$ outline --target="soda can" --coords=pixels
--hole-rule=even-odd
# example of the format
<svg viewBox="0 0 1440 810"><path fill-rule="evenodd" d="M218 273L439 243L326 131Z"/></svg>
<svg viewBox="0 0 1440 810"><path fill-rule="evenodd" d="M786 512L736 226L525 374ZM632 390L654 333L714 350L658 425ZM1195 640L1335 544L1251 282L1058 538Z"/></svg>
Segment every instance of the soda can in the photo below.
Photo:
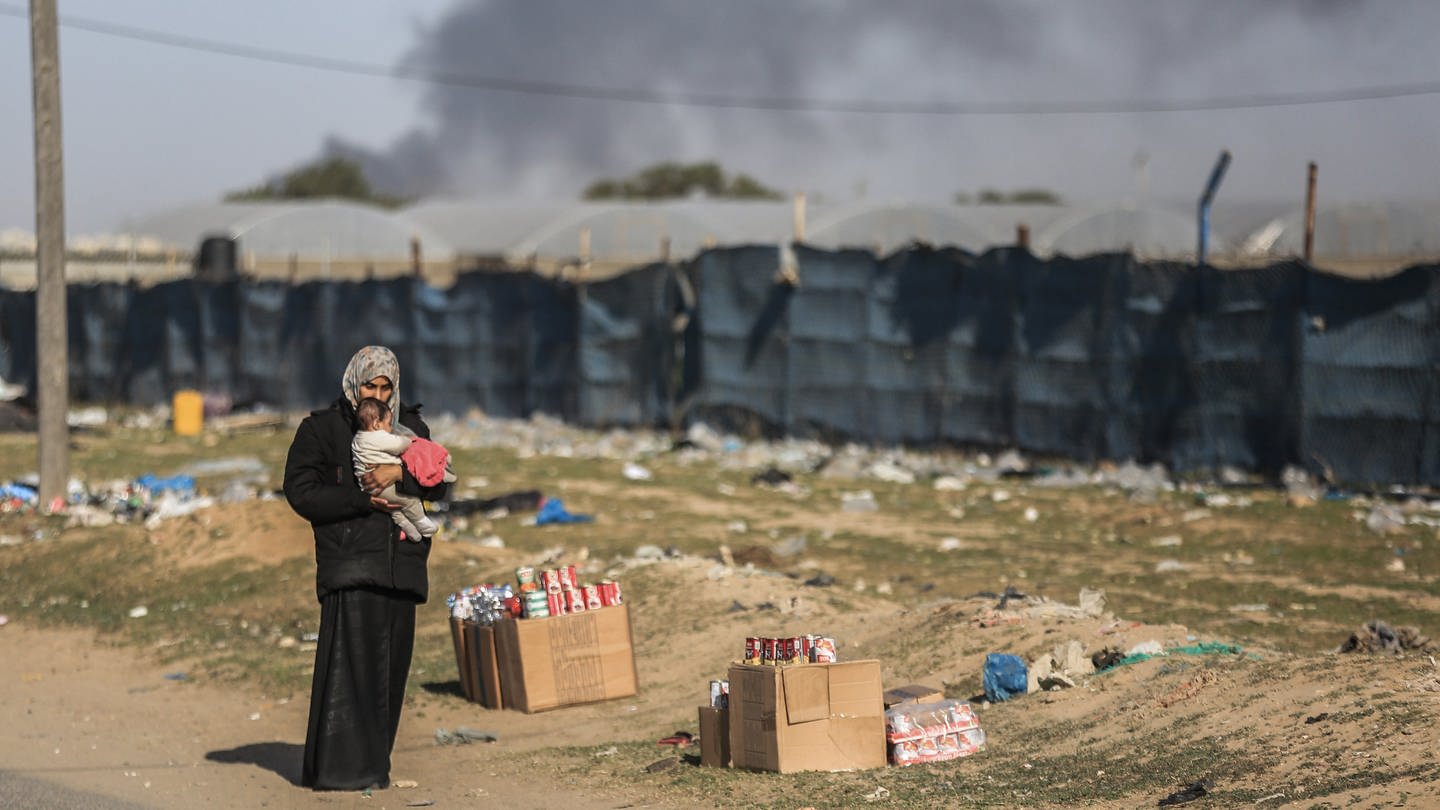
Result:
<svg viewBox="0 0 1440 810"><path fill-rule="evenodd" d="M563 592L566 600L566 609L568 613L574 613L585 612L587 608L583 592L572 589Z"/></svg>
<svg viewBox="0 0 1440 810"><path fill-rule="evenodd" d="M762 642L760 637L746 637L745 642L745 652L744 663L751 664L758 664L761 662Z"/></svg>
<svg viewBox="0 0 1440 810"><path fill-rule="evenodd" d="M613 600L612 604L617 605L624 604L622 590L618 581L610 581L612 592L612 596Z"/></svg>
<svg viewBox="0 0 1440 810"><path fill-rule="evenodd" d="M541 573L541 583L545 591L549 593L557 593L562 590L559 577L559 572L554 569L547 569Z"/></svg>
<svg viewBox="0 0 1440 810"><path fill-rule="evenodd" d="M533 566L519 566L515 571L516 578L519 585L523 587L528 584L534 585L536 574Z"/></svg>
<svg viewBox="0 0 1440 810"><path fill-rule="evenodd" d="M762 645L761 664L766 665L775 665L776 661L776 653L777 639L768 637L762 638Z"/></svg>
<svg viewBox="0 0 1440 810"><path fill-rule="evenodd" d="M551 616L558 616L565 615L565 602L563 596L559 593L547 593L546 597Z"/></svg>
<svg viewBox="0 0 1440 810"><path fill-rule="evenodd" d="M722 682L718 680L710 680L710 706L716 708L722 707L722 697L723 693L722 686Z"/></svg>
<svg viewBox="0 0 1440 810"><path fill-rule="evenodd" d="M800 663L800 657L801 639L798 637L792 637L787 640L787 663L792 664Z"/></svg>
<svg viewBox="0 0 1440 810"><path fill-rule="evenodd" d="M582 592L587 609L592 610L600 609L603 605L600 597L599 588L595 585L584 585L581 592Z"/></svg>
<svg viewBox="0 0 1440 810"><path fill-rule="evenodd" d="M816 663L836 663L838 656L834 637L817 637L815 641L814 651L814 659Z"/></svg>
<svg viewBox="0 0 1440 810"><path fill-rule="evenodd" d="M810 663L812 660L812 653L814 636L809 634L800 637L801 645L801 649L799 653L799 658L802 663Z"/></svg>
<svg viewBox="0 0 1440 810"><path fill-rule="evenodd" d="M562 590L578 589L579 585L577 577L576 567L573 565L568 565L560 568L558 572Z"/></svg>

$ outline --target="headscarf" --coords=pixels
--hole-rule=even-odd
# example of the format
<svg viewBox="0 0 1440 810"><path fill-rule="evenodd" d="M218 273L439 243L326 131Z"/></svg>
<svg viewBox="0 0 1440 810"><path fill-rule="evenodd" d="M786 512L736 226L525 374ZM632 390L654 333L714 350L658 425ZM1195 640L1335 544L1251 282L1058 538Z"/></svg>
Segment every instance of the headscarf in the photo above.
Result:
<svg viewBox="0 0 1440 810"><path fill-rule="evenodd" d="M357 406L360 399L360 385L381 376L388 378L392 386L391 396L387 404L397 415L397 425L400 400L400 382L398 361L393 352L384 346L371 345L362 348L356 352L347 365L342 380L342 391L352 407Z"/></svg>

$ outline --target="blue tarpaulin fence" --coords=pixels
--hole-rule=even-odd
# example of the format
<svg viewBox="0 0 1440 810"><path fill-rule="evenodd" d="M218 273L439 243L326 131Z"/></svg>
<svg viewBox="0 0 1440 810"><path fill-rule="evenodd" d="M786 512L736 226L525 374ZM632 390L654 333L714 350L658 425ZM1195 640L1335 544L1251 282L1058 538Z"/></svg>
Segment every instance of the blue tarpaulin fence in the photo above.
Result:
<svg viewBox="0 0 1440 810"><path fill-rule="evenodd" d="M402 395L432 410L523 417L539 412L590 426L664 426L679 418L765 432L890 444L1013 447L1038 455L1159 461L1178 471L1233 467L1273 474L1291 463L1351 484L1440 483L1440 266L1418 266L1382 280L1357 280L1328 275L1295 263L1236 270L1137 261L1127 254L1042 260L1014 248L974 254L918 245L881 258L866 252L750 246L706 251L684 265L649 265L604 281L572 284L522 272L469 272L443 290L413 279L355 282L177 281L150 287L122 284L72 285L68 296L71 397L78 401L155 405L182 387L227 394L233 401L299 409L323 406L338 394L340 370L356 347L379 342L395 349L403 367ZM0 290L0 377L33 386L36 378L34 293Z"/></svg>

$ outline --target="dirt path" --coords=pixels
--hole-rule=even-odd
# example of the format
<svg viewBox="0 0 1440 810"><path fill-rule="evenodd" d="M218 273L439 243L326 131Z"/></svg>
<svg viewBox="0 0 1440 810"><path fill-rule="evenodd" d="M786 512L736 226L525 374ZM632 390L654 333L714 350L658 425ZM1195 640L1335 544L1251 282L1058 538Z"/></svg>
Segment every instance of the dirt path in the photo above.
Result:
<svg viewBox="0 0 1440 810"><path fill-rule="evenodd" d="M434 806L582 806L596 808L645 807L633 797L592 795L551 785L536 785L493 767L495 746L436 746L432 737L435 726L474 724L474 718L447 715L432 705L403 717L393 759L392 780L414 780L418 787L381 791L368 798L356 793L315 793L297 786L307 710L305 701L267 702L242 691L167 679L166 672L104 642L89 632L31 629L12 623L0 628L0 717L6 718L6 733L0 735L0 761L10 774L164 810L204 806L216 808L401 808L432 800Z"/></svg>

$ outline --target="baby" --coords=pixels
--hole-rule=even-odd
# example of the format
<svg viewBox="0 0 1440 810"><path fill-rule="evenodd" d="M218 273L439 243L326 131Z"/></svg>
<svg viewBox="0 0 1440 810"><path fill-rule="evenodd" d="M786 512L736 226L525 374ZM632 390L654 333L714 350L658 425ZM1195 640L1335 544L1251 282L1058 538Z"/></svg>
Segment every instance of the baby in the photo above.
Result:
<svg viewBox="0 0 1440 810"><path fill-rule="evenodd" d="M352 452L354 469L357 479L378 465L402 463L401 455L412 445L413 438L393 432L393 413L385 403L376 398L364 398L356 406L356 417L360 428L352 440ZM380 493L379 497L402 508L392 513L393 520L403 531L407 540L418 542L424 537L432 537L438 530L438 525L426 515L420 499L398 494L393 483Z"/></svg>

